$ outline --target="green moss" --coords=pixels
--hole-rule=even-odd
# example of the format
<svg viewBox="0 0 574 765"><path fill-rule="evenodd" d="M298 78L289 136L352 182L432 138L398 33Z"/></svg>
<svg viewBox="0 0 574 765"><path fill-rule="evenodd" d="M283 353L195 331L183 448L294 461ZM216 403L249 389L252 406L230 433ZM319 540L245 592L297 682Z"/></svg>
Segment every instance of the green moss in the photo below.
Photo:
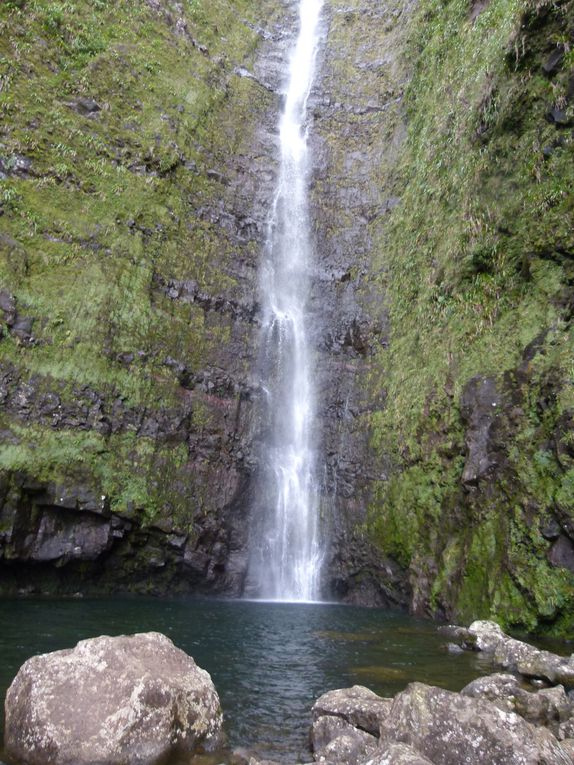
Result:
<svg viewBox="0 0 574 765"><path fill-rule="evenodd" d="M569 131L561 131L546 118L553 105L564 107L573 62L567 56L561 69L551 78L543 74L542 65L568 28L572 2L534 4L528 0L493 0L473 19L467 2L423 0L409 28L409 52L415 73L405 95L409 131L400 159L395 192L402 197L376 242L372 286L386 294L391 326L391 345L378 353L370 381L374 391L382 384L387 390L386 407L371 415L372 446L395 470L389 482L380 486L371 509L372 538L415 573L421 560L436 561L424 596L428 609L465 619L491 615L508 625L560 630L574 593L573 575L548 563L549 544L539 535L538 520L564 503L570 509L567 445L573 404L574 350L570 302L574 245L574 142ZM478 492L467 494L460 485L464 424L457 402L467 381L477 374L494 376L506 397L503 428L507 453L497 475L481 484ZM561 422L569 418L560 461L552 445ZM524 358L525 350L535 339L538 345ZM429 493L429 483L443 490ZM437 467L437 451L444 456Z"/></svg>
<svg viewBox="0 0 574 765"><path fill-rule="evenodd" d="M193 278L203 289L219 291L230 287L223 265L232 248L222 248L221 233L199 218L198 207L215 195L214 183L204 175L205 164L238 149L242 134L229 119L239 104L255 113L246 82L237 76L229 82L230 67L249 59L258 39L253 31L236 19L239 13L247 20L253 15L248 3L185 3L185 18L189 34L210 48L208 56L184 35L175 33L173 18L142 1L110 7L108 3L70 2L2 6L0 13L0 50L3 54L5 85L0 93L3 111L11 118L3 133L1 155L9 158L21 153L33 162L31 179L10 178L2 182L3 230L16 242L25 265L23 271L13 267L13 247L4 247L0 255L0 279L36 321L34 329L38 342L33 348L4 347L4 355L43 374L98 386L107 382L134 402L173 396L175 387L153 352L160 346L166 357L185 350L192 364L206 357L206 347L222 338L205 336L204 326L190 319L190 310L152 299L152 278L158 273L170 278ZM132 350L147 353L148 361L126 372L109 361L111 355ZM103 107L94 117L80 115L69 106L79 97L92 97ZM184 161L198 163L197 173L186 168Z"/></svg>
<svg viewBox="0 0 574 765"><path fill-rule="evenodd" d="M196 488L187 468L188 455L186 445L162 445L149 438L138 438L135 433L124 433L105 438L97 433L72 430L55 431L48 427L27 425L23 426L11 423L10 436L0 447L0 470L8 474L21 473L33 476L36 481L63 486L86 485L106 497L113 511L123 516L138 511L142 513L141 520L145 522L168 516L185 528L189 528L194 514L189 511ZM182 490L181 484L185 484L187 490Z"/></svg>
<svg viewBox="0 0 574 765"><path fill-rule="evenodd" d="M250 134L274 96L254 81L234 75L235 66L251 66L261 38L253 29L260 12L271 20L282 8L273 0L255 8L248 0L161 2L157 10L146 0L112 4L98 0L29 1L0 3L0 159L10 170L21 155L31 162L30 172L0 179L0 287L15 295L19 315L33 318L34 343L23 343L7 331L0 337L1 362L12 364L24 380L57 391L64 403L73 401L84 385L99 394L108 415L115 402L139 412L187 408L193 394L183 390L174 370L164 363L169 356L194 373L220 363L220 348L230 340L230 317L207 316L199 305L171 299L160 285L179 280L195 283L205 294L232 296L239 291L229 264L244 253L204 211L215 203L231 206L233 193L208 171L237 172L230 158L249 151ZM147 518L172 516L188 529L200 504L205 477L193 474L187 445L157 444L130 431L104 438L92 432L58 431L5 418L5 426L15 440L0 447L0 468L7 472L24 470L39 480L83 482L109 496L113 510L141 509ZM192 413L194 422L216 427L209 409L199 397ZM80 98L96 100L100 110L88 114L76 104Z"/></svg>

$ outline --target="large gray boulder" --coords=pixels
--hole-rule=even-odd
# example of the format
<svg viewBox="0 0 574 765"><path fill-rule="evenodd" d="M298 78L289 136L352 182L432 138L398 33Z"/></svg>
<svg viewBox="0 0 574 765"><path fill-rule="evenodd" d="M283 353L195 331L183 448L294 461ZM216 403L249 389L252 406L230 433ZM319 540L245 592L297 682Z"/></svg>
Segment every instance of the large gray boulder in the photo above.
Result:
<svg viewBox="0 0 574 765"><path fill-rule="evenodd" d="M197 667L193 659L180 650L164 635L152 632L130 636L104 637L81 641L75 648L33 657L21 667L6 696L5 750L8 757L28 765L126 765L151 765L176 752L186 753L215 748L221 741L222 715L218 695L208 673Z"/></svg>
<svg viewBox="0 0 574 765"><path fill-rule="evenodd" d="M354 686L349 688L330 691L324 694L317 700L312 709L313 723L311 733L311 745L316 761L323 763L337 763L337 765L355 765L362 762L375 751L378 744L379 729L382 721L391 707L392 700L382 698L370 690L362 686Z"/></svg>
<svg viewBox="0 0 574 765"><path fill-rule="evenodd" d="M397 743L405 743L436 765L460 765L464 763L480 765L571 765L570 756L547 729L535 727L514 713L504 711L488 701L472 698L419 683L412 683L394 699L389 712L381 726L381 748Z"/></svg>
<svg viewBox="0 0 574 765"><path fill-rule="evenodd" d="M378 736L381 722L390 710L392 700L380 697L372 691L365 687L356 685L350 688L333 690L322 695L315 703L312 709L312 715L314 721L323 716L332 716L340 718L353 726L374 736Z"/></svg>

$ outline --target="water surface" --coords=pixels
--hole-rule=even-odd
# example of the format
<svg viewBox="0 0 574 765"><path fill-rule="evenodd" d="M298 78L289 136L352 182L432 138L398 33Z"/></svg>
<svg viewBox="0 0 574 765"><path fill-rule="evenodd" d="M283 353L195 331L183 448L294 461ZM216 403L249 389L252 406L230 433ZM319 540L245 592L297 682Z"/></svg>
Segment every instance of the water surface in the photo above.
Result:
<svg viewBox="0 0 574 765"><path fill-rule="evenodd" d="M230 747L245 747L268 759L310 761L307 745L311 705L325 691L361 683L386 696L395 694L416 679L457 691L490 667L479 654L448 655L434 624L389 611L328 604L300 604L178 599L117 598L113 599L46 599L0 600L0 700L21 664L32 655L74 646L78 640L103 634L114 635L155 630L167 635L211 674L221 698Z"/></svg>

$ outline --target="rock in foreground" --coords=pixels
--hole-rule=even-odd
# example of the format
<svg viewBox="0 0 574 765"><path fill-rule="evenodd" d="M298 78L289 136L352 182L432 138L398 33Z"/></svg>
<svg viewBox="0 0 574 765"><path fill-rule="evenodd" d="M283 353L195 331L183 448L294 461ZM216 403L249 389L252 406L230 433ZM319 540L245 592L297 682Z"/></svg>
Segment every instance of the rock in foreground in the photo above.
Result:
<svg viewBox="0 0 574 765"><path fill-rule="evenodd" d="M382 698L366 687L357 685L347 689L332 690L322 695L315 703L312 710L313 720L317 721L320 717L329 716L339 718L372 735L379 736L380 722L388 713L393 700Z"/></svg>
<svg viewBox="0 0 574 765"><path fill-rule="evenodd" d="M550 729L560 733L561 726L570 724L571 707L562 687L531 693L521 689L514 677L505 674L474 681L461 694L414 682L392 699L384 699L359 686L329 692L318 700L313 709L314 719L311 738L315 761L321 765L470 765L571 765L570 742L560 742Z"/></svg>
<svg viewBox="0 0 574 765"><path fill-rule="evenodd" d="M6 696L5 750L9 757L29 765L85 765L96 763L142 765L152 765L173 752L190 752L215 748L221 741L222 717L218 695L208 673L197 667L194 661L162 634L152 632L130 636L104 637L81 641L75 648L33 657L21 667Z"/></svg>
<svg viewBox="0 0 574 765"><path fill-rule="evenodd" d="M381 727L381 744L405 743L437 765L457 765L467 763L475 765L570 765L570 758L553 735L546 729L532 725L513 712L505 712L490 702L475 698L469 698L462 695L419 683L412 683L394 699L390 712Z"/></svg>

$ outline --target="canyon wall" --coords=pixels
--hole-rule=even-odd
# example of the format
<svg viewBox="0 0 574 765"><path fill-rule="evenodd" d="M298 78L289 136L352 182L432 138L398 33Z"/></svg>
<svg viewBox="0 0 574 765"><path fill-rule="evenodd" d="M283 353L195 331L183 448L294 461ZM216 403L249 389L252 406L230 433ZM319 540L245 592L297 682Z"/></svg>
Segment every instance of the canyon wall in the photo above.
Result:
<svg viewBox="0 0 574 765"><path fill-rule="evenodd" d="M463 619L490 615L511 626L565 633L572 627L574 576L573 142L572 2L436 0L326 0L323 41L309 110L314 166L311 192L316 258L312 304L325 464L321 521L330 546L323 579L325 593L352 603L407 606L420 615ZM248 515L261 435L255 367L258 323L257 273L277 168L277 124L286 58L295 32L297 3L266 0L262 3L144 0L111 8L104 2L42 3L13 0L0 8L0 320L0 589L2 593L104 591L241 593L245 577Z"/></svg>

